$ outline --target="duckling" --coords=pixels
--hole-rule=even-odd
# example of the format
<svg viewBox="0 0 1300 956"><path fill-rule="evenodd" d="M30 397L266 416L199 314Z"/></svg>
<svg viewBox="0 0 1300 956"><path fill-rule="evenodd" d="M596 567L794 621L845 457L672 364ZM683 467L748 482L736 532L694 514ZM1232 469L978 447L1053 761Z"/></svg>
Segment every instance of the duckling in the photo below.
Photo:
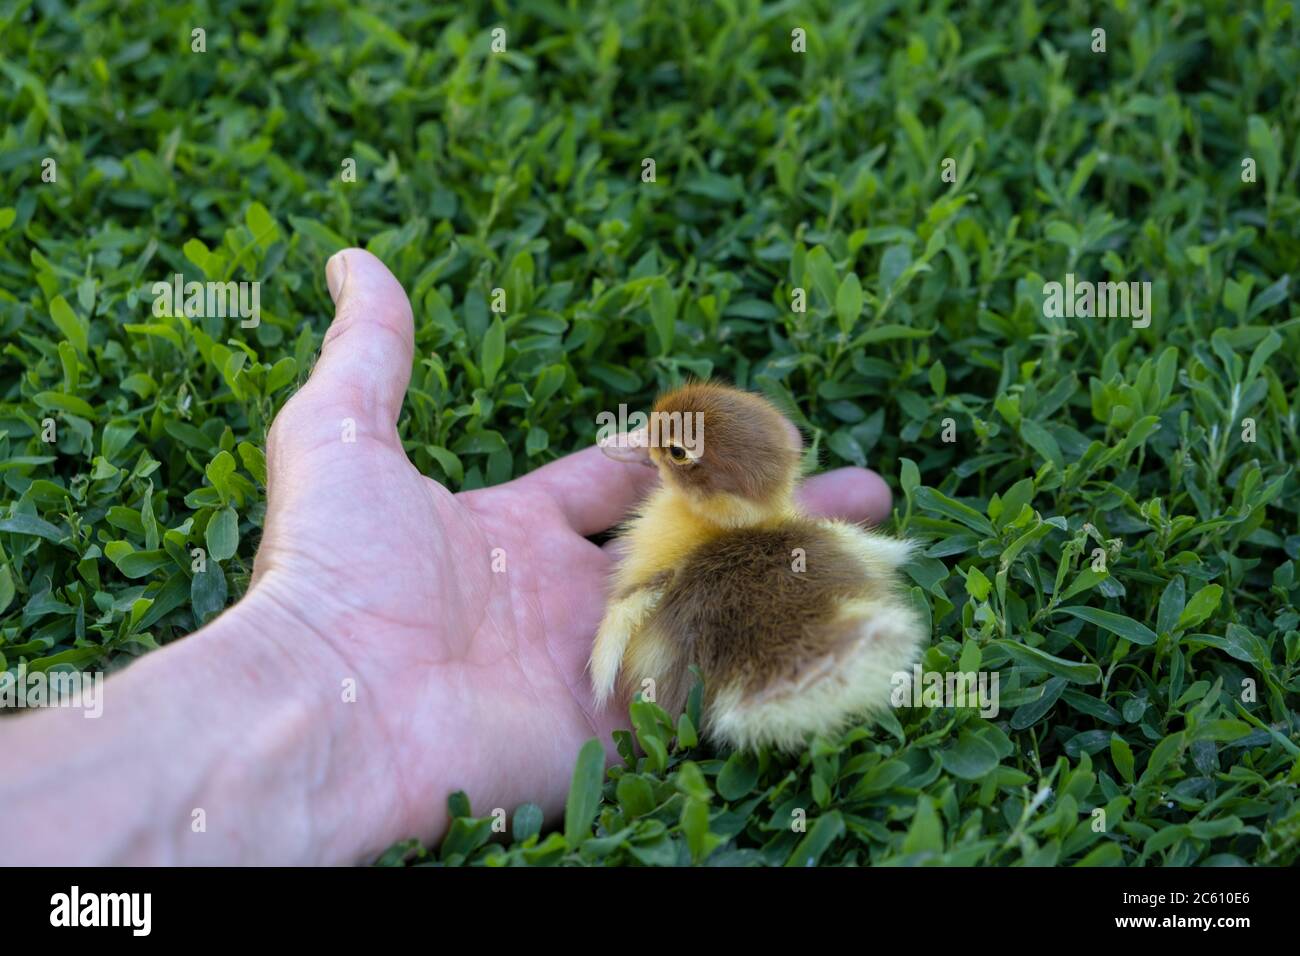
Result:
<svg viewBox="0 0 1300 956"><path fill-rule="evenodd" d="M795 502L803 442L797 428L762 396L713 382L689 384L660 397L645 427L600 442L608 457L657 467L661 481L618 534L623 556L612 581L612 594L588 664L597 704L653 686L657 703L673 714L682 711L693 682L690 668L697 665L704 678L703 734L710 740L744 750L766 745L785 752L801 747L812 733L835 733L857 718L888 706L893 676L910 670L928 634L902 595L898 570L910 555L910 543L844 522L808 516Z"/></svg>

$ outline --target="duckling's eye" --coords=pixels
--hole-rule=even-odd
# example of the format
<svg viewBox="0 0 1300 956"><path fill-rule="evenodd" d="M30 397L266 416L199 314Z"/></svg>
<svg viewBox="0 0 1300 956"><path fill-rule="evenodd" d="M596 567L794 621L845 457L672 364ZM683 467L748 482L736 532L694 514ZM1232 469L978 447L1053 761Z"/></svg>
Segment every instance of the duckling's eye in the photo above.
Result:
<svg viewBox="0 0 1300 956"><path fill-rule="evenodd" d="M680 446L670 446L668 452L672 460L677 463L681 463L686 461L688 456L686 450Z"/></svg>

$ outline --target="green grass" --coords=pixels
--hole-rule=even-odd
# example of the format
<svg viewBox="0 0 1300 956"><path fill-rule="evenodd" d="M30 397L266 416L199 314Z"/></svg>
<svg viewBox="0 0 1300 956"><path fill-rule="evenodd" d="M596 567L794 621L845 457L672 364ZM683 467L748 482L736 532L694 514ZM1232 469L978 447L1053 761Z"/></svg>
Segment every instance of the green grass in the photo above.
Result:
<svg viewBox="0 0 1300 956"><path fill-rule="evenodd" d="M454 829L440 848L394 847L384 861L508 864L641 863L1289 864L1297 860L1300 716L1299 326L1291 287L1300 259L1300 17L1295 4L899 0L882 4L706 2L481 5L290 3L132 4L17 0L0 14L0 666L112 668L191 631L245 591L264 513L263 443L269 419L306 375L330 312L321 269L334 248L362 243L386 261L409 291L417 320L417 366L400 429L416 467L456 490L504 481L593 440L596 412L647 401L686 375L719 375L797 407L823 466L870 464L896 487L896 528L926 545L910 569L913 598L934 625L926 669L997 672L1003 712L907 707L793 758L717 754L693 744L694 725L634 704L643 756L602 775L592 748L580 759L563 831L543 833L536 807L517 810L506 843L456 795ZM261 282L262 324L153 317L150 286L173 275ZM1066 277L1152 282L1152 320L1045 317L1043 285ZM503 328L489 308L493 288L508 290ZM488 50L495 25L507 27L507 53ZM190 52L191 28L206 28L207 53ZM807 30L807 54L790 51L793 28ZM219 559L192 574L192 547ZM791 311L793 289L807 289L807 311ZM57 181L41 182L43 159L57 161ZM1106 53L1092 52L1094 27L1106 29Z"/></svg>

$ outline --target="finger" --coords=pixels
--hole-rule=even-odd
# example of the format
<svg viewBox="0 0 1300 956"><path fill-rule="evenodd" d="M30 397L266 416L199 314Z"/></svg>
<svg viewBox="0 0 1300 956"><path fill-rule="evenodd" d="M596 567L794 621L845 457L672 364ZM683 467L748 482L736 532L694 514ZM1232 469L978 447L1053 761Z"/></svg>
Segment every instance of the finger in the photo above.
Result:
<svg viewBox="0 0 1300 956"><path fill-rule="evenodd" d="M623 463L609 458L597 447L593 446L550 463L516 480L525 488L541 490L556 502L570 527L580 535L586 536L605 531L626 518L631 509L657 482L657 470L638 464Z"/></svg>
<svg viewBox="0 0 1300 956"><path fill-rule="evenodd" d="M411 375L413 352L413 323L411 307L402 286L378 258L363 249L346 249L335 254L326 265L327 285L336 307L335 316L325 335L319 359L303 392L315 401L353 410L359 421L389 430L396 424Z"/></svg>
<svg viewBox="0 0 1300 956"><path fill-rule="evenodd" d="M796 493L799 503L808 513L821 517L836 518L856 523L880 524L888 518L893 503L890 488L877 473L860 468L846 467L819 475L804 482ZM625 544L616 538L602 545L602 549L613 561L621 558Z"/></svg>
<svg viewBox="0 0 1300 956"><path fill-rule="evenodd" d="M854 467L845 467L819 475L804 482L798 492L799 503L809 512L815 515L841 519L856 523L863 522L874 525L884 522L891 514L892 494L884 479L876 472Z"/></svg>

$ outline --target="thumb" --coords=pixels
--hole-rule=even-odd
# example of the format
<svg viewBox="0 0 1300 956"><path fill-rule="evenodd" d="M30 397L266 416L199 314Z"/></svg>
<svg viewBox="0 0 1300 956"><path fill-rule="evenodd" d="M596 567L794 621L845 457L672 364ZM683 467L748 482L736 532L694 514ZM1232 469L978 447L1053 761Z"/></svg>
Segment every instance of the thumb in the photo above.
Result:
<svg viewBox="0 0 1300 956"><path fill-rule="evenodd" d="M303 392L312 401L350 409L361 422L383 431L396 424L411 375L413 355L413 319L409 301L400 283L375 255L356 247L337 252L326 264L326 282L336 307L335 316L325 335L319 359Z"/></svg>
<svg viewBox="0 0 1300 956"><path fill-rule="evenodd" d="M267 516L252 578L256 582L276 559L276 544L290 543L290 554L301 550L303 540L309 540L321 518L330 522L339 504L334 498L352 470L374 460L372 454L340 454L340 450L368 447L342 443L368 437L400 449L395 427L411 373L413 354L413 320L409 302L400 284L379 259L362 249L346 249L335 254L326 265L326 282L337 309L334 318L326 332L319 357L308 381L286 402L273 421L267 435ZM332 455L331 481L319 481L321 454Z"/></svg>

